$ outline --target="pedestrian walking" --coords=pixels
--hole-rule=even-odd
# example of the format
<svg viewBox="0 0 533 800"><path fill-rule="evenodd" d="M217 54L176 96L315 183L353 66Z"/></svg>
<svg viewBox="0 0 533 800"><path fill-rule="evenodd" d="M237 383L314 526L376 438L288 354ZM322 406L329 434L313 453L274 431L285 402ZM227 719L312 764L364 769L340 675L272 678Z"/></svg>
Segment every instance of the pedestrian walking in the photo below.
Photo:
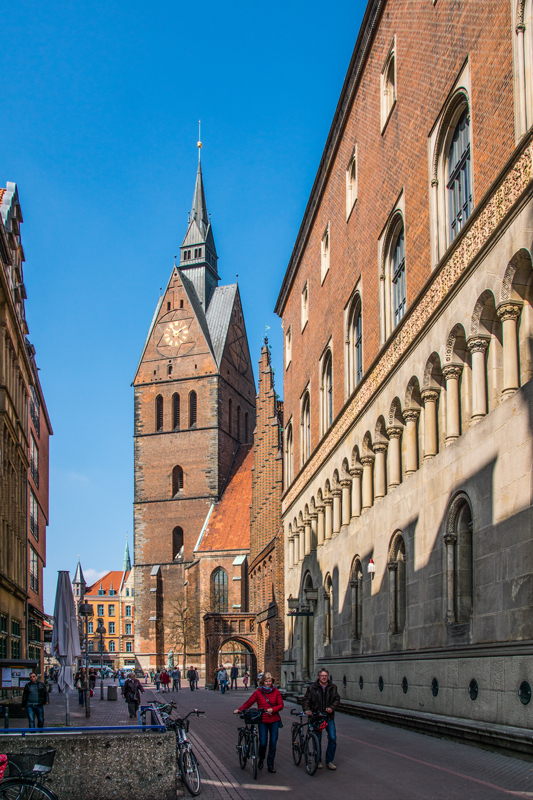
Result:
<svg viewBox="0 0 533 800"><path fill-rule="evenodd" d="M165 692L169 692L170 677L168 673L165 669L163 669L160 676L162 685L163 687L162 691Z"/></svg>
<svg viewBox="0 0 533 800"><path fill-rule="evenodd" d="M317 680L308 686L307 690L302 702L302 708L309 717L318 712L327 713L327 738L328 742L326 752L325 761L326 767L332 770L336 770L334 759L336 751L336 729L334 715L340 704L340 697L336 686L331 680L327 669L323 668L318 671ZM322 731L318 731L320 749L319 753L321 761L318 766L322 769Z"/></svg>
<svg viewBox="0 0 533 800"><path fill-rule="evenodd" d="M237 682L239 671L238 672L238 668L234 663L230 671L231 684L230 689L233 690L233 688L237 689L238 687Z"/></svg>
<svg viewBox="0 0 533 800"><path fill-rule="evenodd" d="M195 674L195 686L196 690L198 690L199 674L198 670L195 666L194 668Z"/></svg>
<svg viewBox="0 0 533 800"><path fill-rule="evenodd" d="M247 690L249 681L249 675L247 671L246 670L243 676L243 682L245 690Z"/></svg>
<svg viewBox="0 0 533 800"><path fill-rule="evenodd" d="M217 691L219 687L218 686L218 673L221 668L221 666L217 666L214 671L215 680L214 681L214 691Z"/></svg>
<svg viewBox="0 0 533 800"><path fill-rule="evenodd" d="M187 673L187 679L189 682L190 690L194 692L196 680L196 672L192 665L190 667Z"/></svg>
<svg viewBox="0 0 533 800"><path fill-rule="evenodd" d="M221 665L220 669L218 673L218 682L220 686L221 692L223 695L227 687L228 679L228 674L225 668Z"/></svg>
<svg viewBox="0 0 533 800"><path fill-rule="evenodd" d="M181 690L181 672L178 666L173 670L172 674L173 686L172 690L177 691Z"/></svg>
<svg viewBox="0 0 533 800"><path fill-rule="evenodd" d="M89 689L87 675L85 667L81 667L78 671L75 676L75 686L78 691L79 706L83 706L85 703L85 692Z"/></svg>
<svg viewBox="0 0 533 800"><path fill-rule="evenodd" d="M152 683L152 685L155 681L155 672L156 671L152 670L150 672L150 679Z"/></svg>
<svg viewBox="0 0 533 800"><path fill-rule="evenodd" d="M161 673L158 669L155 673L154 677L154 681L156 686L156 690L158 693L160 689L161 677Z"/></svg>
<svg viewBox="0 0 533 800"><path fill-rule="evenodd" d="M278 689L274 686L272 677L269 672L264 672L259 681L259 686L248 699L233 714L237 714L257 703L258 708L263 712L262 720L259 724L259 738L260 738L258 767L262 770L265 757L267 758L267 766L270 773L276 773L274 764L275 760L276 748L281 719L279 713L284 707L283 699ZM268 742L268 755L266 755L267 749Z"/></svg>
<svg viewBox="0 0 533 800"><path fill-rule="evenodd" d="M96 684L96 673L95 671L92 667L89 671L89 688L92 693L94 689Z"/></svg>
<svg viewBox="0 0 533 800"><path fill-rule="evenodd" d="M119 685L122 696L124 697L125 676L123 672L120 672L119 681Z"/></svg>
<svg viewBox="0 0 533 800"><path fill-rule="evenodd" d="M28 715L29 727L35 729L35 717L37 717L37 728L44 728L44 705L49 704L49 696L45 684L41 681L39 681L36 672L31 672L29 681L24 687L22 699L22 709L26 710Z"/></svg>
<svg viewBox="0 0 533 800"><path fill-rule="evenodd" d="M126 679L124 687L124 697L127 704L130 718L136 718L138 709L141 700L141 696L144 692L144 689L140 681L131 673L130 676Z"/></svg>

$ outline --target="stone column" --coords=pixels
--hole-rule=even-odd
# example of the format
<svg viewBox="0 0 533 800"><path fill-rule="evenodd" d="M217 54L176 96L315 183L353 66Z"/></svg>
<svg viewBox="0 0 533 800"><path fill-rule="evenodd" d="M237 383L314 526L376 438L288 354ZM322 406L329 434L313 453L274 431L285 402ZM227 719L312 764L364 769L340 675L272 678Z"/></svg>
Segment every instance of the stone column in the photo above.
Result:
<svg viewBox="0 0 533 800"><path fill-rule="evenodd" d="M362 489L362 509L363 511L373 506L373 472L374 456L368 456L363 457L361 460L363 466Z"/></svg>
<svg viewBox="0 0 533 800"><path fill-rule="evenodd" d="M350 470L353 479L352 482L352 499L351 508L352 516L359 517L361 513L361 480L363 472L362 467L357 467Z"/></svg>
<svg viewBox="0 0 533 800"><path fill-rule="evenodd" d="M318 517L317 522L317 546L319 547L324 544L325 534L325 506L317 506L317 513Z"/></svg>
<svg viewBox="0 0 533 800"><path fill-rule="evenodd" d="M304 553L306 556L311 554L311 520L307 519L304 523L304 538L305 542L304 549Z"/></svg>
<svg viewBox="0 0 533 800"><path fill-rule="evenodd" d="M333 497L333 534L339 533L341 526L341 489L337 488L332 491Z"/></svg>
<svg viewBox="0 0 533 800"><path fill-rule="evenodd" d="M302 526L298 528L299 538L299 562L303 561L305 557L305 528Z"/></svg>
<svg viewBox="0 0 533 800"><path fill-rule="evenodd" d="M325 532L324 537L326 541L331 539L333 530L333 513L332 515L333 498L329 497L324 499L325 509Z"/></svg>
<svg viewBox="0 0 533 800"><path fill-rule="evenodd" d="M515 303L504 303L497 308L497 313L502 323L503 349L503 386L502 397L511 396L520 387L519 362L518 333L517 325L521 310L521 306Z"/></svg>
<svg viewBox="0 0 533 800"><path fill-rule="evenodd" d="M350 521L351 515L351 489L352 483L349 479L345 479L341 481L342 493L342 517L341 522L343 526L348 525Z"/></svg>
<svg viewBox="0 0 533 800"><path fill-rule="evenodd" d="M291 536L288 540L288 566L290 570L293 567L294 563L294 540Z"/></svg>
<svg viewBox="0 0 533 800"><path fill-rule="evenodd" d="M460 436L461 428L459 381L462 369L461 365L447 365L443 367L442 371L446 381L446 446L454 441Z"/></svg>
<svg viewBox="0 0 533 800"><path fill-rule="evenodd" d="M439 236L438 193L438 180L434 177L431 182L431 191L433 199L434 209L434 223L432 227L432 235L434 251L435 264L439 263Z"/></svg>
<svg viewBox="0 0 533 800"><path fill-rule="evenodd" d="M433 458L438 452L438 435L437 412L437 404L439 391L434 389L425 389L422 393L422 398L425 412L424 417L424 461Z"/></svg>
<svg viewBox="0 0 533 800"><path fill-rule="evenodd" d="M485 352L488 346L488 339L481 337L470 338L467 344L472 356L472 422L474 423L478 421L487 414L486 379L486 373Z"/></svg>
<svg viewBox="0 0 533 800"><path fill-rule="evenodd" d="M387 433L389 437L389 445L388 450L389 464L388 462L389 470L389 491L398 486L401 482L401 439L403 428L399 426L392 426L387 429Z"/></svg>
<svg viewBox="0 0 533 800"><path fill-rule="evenodd" d="M297 528L293 533L293 566L297 566L299 562L300 558L299 545L299 534Z"/></svg>
<svg viewBox="0 0 533 800"><path fill-rule="evenodd" d="M386 495L386 457L388 445L384 442L376 442L373 448L376 455L375 460L375 500L380 499Z"/></svg>
<svg viewBox="0 0 533 800"><path fill-rule="evenodd" d="M317 547L317 526L318 514L319 513L315 512L310 514L311 524L311 552L316 551Z"/></svg>
<svg viewBox="0 0 533 800"><path fill-rule="evenodd" d="M406 409L403 414L406 424L405 434L406 436L406 464L405 475L406 477L414 473L418 468L418 428L417 424L420 413L418 409Z"/></svg>
<svg viewBox="0 0 533 800"><path fill-rule="evenodd" d="M398 563L394 561L388 563L389 585L389 633L396 633L396 586Z"/></svg>
<svg viewBox="0 0 533 800"><path fill-rule="evenodd" d="M457 536L453 533L447 533L444 538L446 549L446 572L447 598L446 615L445 620L446 624L451 624L455 623L455 566L454 551Z"/></svg>

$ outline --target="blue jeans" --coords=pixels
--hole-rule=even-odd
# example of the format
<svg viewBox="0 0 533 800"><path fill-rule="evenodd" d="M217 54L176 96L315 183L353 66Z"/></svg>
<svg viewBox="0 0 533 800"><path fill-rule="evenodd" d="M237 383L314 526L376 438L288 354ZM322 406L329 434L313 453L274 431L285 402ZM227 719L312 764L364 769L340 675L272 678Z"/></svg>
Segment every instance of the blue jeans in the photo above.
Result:
<svg viewBox="0 0 533 800"><path fill-rule="evenodd" d="M221 680L220 683L221 693L224 694L227 687L227 681L223 680Z"/></svg>
<svg viewBox="0 0 533 800"><path fill-rule="evenodd" d="M274 765L279 728L279 721L275 721L270 723L259 723L259 735L260 741L259 756L260 760L264 760L267 747L267 740L268 734L270 739L269 744L267 760L268 767L273 767Z"/></svg>
<svg viewBox="0 0 533 800"><path fill-rule="evenodd" d="M35 728L35 714L37 717L37 728L44 728L44 710L41 704L27 705L27 710L30 728Z"/></svg>
<svg viewBox="0 0 533 800"><path fill-rule="evenodd" d="M335 720L330 720L327 724L326 732L328 741L325 760L326 764L334 762L334 760L336 749L336 733ZM320 758L322 759L322 730L318 734L320 750L319 751Z"/></svg>

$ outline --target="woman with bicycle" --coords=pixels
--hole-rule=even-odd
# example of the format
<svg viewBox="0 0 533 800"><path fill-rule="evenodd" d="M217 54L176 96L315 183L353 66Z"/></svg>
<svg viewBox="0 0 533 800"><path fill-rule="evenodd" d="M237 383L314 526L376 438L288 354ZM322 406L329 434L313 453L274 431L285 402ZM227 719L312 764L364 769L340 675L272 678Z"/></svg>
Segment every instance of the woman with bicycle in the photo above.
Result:
<svg viewBox="0 0 533 800"><path fill-rule="evenodd" d="M281 721L279 713L284 707L283 699L279 691L273 684L272 674L265 672L260 678L258 687L248 699L233 714L237 714L249 708L256 703L259 709L263 712L262 720L259 724L259 735L260 739L258 768L262 769L267 749L267 742L269 739L267 762L268 770L271 774L276 772L274 764L278 734Z"/></svg>

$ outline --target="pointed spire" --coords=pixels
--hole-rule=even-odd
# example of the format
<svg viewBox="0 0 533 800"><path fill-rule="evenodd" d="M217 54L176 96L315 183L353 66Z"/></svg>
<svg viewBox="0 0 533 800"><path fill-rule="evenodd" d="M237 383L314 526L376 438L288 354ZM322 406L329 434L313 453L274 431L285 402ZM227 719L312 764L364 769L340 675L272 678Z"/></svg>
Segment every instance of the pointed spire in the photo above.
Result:
<svg viewBox="0 0 533 800"><path fill-rule="evenodd" d="M198 164L197 173L190 219L191 221L196 220L199 226L201 225L205 226L202 232L205 236L205 230L209 223L209 219L206 207L205 193L204 189L201 162L201 150L202 144L199 140L198 145Z"/></svg>
<svg viewBox="0 0 533 800"><path fill-rule="evenodd" d="M130 571L131 569L131 562L128 544L127 538L126 540L125 551L124 556L123 567L123 571Z"/></svg>
<svg viewBox="0 0 533 800"><path fill-rule="evenodd" d="M80 561L78 561L75 576L73 581L73 585L74 584L86 585L86 582L84 578L82 570Z"/></svg>

